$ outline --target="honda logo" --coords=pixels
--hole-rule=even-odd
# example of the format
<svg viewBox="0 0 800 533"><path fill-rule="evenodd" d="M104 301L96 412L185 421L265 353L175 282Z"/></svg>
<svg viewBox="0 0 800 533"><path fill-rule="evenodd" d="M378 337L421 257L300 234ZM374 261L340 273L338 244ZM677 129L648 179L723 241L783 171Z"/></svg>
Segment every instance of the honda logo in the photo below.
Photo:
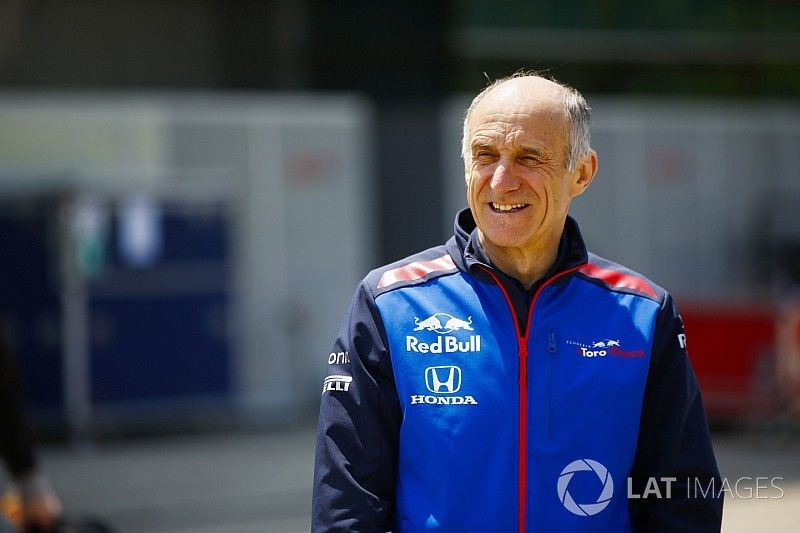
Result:
<svg viewBox="0 0 800 533"><path fill-rule="evenodd" d="M426 386L428 390L434 393L442 393L451 394L457 392L461 386L461 369L456 366L437 366L425 368L425 376Z"/></svg>

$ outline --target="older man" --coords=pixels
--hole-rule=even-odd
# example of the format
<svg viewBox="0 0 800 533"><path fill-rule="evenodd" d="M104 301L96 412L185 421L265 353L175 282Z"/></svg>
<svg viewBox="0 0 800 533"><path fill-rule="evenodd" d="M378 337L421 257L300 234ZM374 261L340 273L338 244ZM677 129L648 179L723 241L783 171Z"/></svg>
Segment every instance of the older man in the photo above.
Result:
<svg viewBox="0 0 800 533"><path fill-rule="evenodd" d="M447 243L371 272L358 287L330 357L323 392L317 443L312 526L313 531L657 531L719 531L721 520L721 485L698 387L686 353L682 322L670 295L639 274L587 252L576 222L568 216L570 202L589 187L597 171L597 155L589 146L589 107L578 91L542 77L527 75L499 80L477 95L466 114L463 143L468 205L456 218L454 235Z"/></svg>

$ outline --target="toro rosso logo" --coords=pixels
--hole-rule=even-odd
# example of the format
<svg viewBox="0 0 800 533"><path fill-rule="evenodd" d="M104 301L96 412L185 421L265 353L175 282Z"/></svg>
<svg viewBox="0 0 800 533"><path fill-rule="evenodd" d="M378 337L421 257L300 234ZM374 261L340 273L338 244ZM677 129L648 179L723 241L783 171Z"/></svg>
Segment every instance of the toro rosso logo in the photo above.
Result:
<svg viewBox="0 0 800 533"><path fill-rule="evenodd" d="M414 319L416 326L413 331L417 332L422 330L433 331L440 334L444 334L459 330L474 331L472 327L472 316L468 317L467 321L452 316L446 313L436 313L423 320L416 317Z"/></svg>
<svg viewBox="0 0 800 533"><path fill-rule="evenodd" d="M627 349L623 347L620 340L607 338L606 339L594 341L587 343L568 340L567 344L576 346L576 351L577 355L588 358L605 357L609 355L612 356L626 358L642 358L645 354L644 350L640 349Z"/></svg>
<svg viewBox="0 0 800 533"><path fill-rule="evenodd" d="M620 346L620 342L618 340L608 339L604 341L597 341L592 343L592 348L602 348L609 347Z"/></svg>

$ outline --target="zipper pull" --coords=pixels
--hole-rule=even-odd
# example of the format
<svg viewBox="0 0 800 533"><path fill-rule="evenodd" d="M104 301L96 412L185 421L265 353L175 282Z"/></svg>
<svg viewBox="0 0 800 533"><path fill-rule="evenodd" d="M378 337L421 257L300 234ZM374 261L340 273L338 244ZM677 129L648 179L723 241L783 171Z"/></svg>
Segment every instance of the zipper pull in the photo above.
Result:
<svg viewBox="0 0 800 533"><path fill-rule="evenodd" d="M555 330L551 328L549 333L548 340L548 351L554 354L557 350L556 339L556 335Z"/></svg>

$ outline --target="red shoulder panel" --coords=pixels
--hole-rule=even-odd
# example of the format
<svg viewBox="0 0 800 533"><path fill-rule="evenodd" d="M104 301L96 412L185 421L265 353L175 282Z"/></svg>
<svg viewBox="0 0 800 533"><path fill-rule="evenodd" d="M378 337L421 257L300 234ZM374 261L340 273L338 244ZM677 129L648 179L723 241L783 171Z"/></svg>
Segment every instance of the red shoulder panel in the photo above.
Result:
<svg viewBox="0 0 800 533"><path fill-rule="evenodd" d="M384 273L381 278L377 288L380 289L401 281L411 281L419 279L432 272L436 271L451 270L457 268L449 254L445 255L430 261L413 262L401 267L390 270Z"/></svg>
<svg viewBox="0 0 800 533"><path fill-rule="evenodd" d="M630 289L637 291L654 299L658 299L656 292L652 286L643 278L617 271L601 267L592 263L588 263L578 271L588 276L599 279L612 287Z"/></svg>

